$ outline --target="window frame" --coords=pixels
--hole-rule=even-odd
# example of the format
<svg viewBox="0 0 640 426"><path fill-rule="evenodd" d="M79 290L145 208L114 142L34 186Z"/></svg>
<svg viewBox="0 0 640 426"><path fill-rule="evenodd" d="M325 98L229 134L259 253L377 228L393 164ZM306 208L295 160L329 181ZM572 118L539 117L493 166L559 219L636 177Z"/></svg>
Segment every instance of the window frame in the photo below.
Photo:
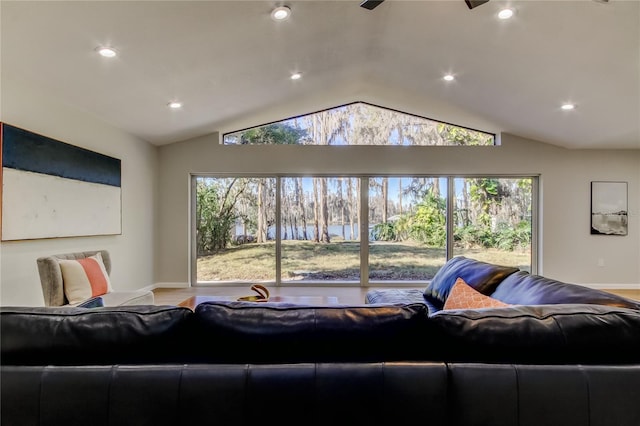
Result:
<svg viewBox="0 0 640 426"><path fill-rule="evenodd" d="M304 281L303 286L322 286L371 287L401 287L425 285L430 280L403 282L369 280L369 230L368 225L369 179L373 177L394 177L411 178L415 177L446 178L447 182L445 260L449 260L453 255L454 235L453 220L454 208L453 204L454 198L450 196L454 190L455 178L531 179L531 223L530 274L537 274L539 269L538 261L539 240L539 175L446 175L412 174L325 174L315 173L311 174L279 173L256 174L244 173L191 173L189 177L190 181L190 207L189 211L190 247L190 286L248 285L252 281L242 281L198 282L197 277L196 216L196 183L198 178L208 177L215 178L272 178L276 179L275 222L275 281L266 283L275 287L298 286L302 284L288 281L283 282L281 275L282 248L281 243L281 182L283 178L304 177L333 177L337 175L360 179L360 215L362 219L359 225L360 247L360 278L358 286L348 282L333 280Z"/></svg>
<svg viewBox="0 0 640 426"><path fill-rule="evenodd" d="M422 146L426 147L441 146L476 146L491 147L499 145L498 138L495 133L485 131L470 127L431 118L391 108L368 102L360 101L356 101L347 103L290 117L232 131L224 132L220 138L219 143L225 146L238 146L243 144L225 142L226 137L231 135L286 122L317 114L350 106L360 104L375 108L383 109L383 110L416 118L416 119L425 120L444 125L456 127L468 131L480 133L491 137L492 143L487 145L459 145L455 144L433 145L410 145L413 146ZM368 144L348 144L345 146L377 146ZM320 144L308 144L310 145L296 144L299 146L324 146ZM403 145L385 144L384 146L405 146ZM251 145L263 145L261 144L248 144Z"/></svg>

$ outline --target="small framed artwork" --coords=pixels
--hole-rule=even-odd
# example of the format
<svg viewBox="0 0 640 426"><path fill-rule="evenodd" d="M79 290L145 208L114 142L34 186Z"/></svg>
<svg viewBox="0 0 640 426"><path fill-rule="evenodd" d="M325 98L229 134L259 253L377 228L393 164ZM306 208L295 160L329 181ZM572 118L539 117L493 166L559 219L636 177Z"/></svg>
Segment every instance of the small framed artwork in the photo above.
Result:
<svg viewBox="0 0 640 426"><path fill-rule="evenodd" d="M628 232L627 182L599 181L591 181L591 235L613 235L626 236Z"/></svg>

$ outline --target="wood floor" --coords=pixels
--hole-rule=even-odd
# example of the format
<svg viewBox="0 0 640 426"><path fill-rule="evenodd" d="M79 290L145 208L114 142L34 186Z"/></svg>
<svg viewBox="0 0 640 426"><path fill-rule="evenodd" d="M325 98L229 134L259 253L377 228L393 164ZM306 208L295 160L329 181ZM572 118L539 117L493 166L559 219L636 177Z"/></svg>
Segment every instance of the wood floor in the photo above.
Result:
<svg viewBox="0 0 640 426"><path fill-rule="evenodd" d="M609 290L609 292L628 298L640 301L640 289L622 289L618 290Z"/></svg>
<svg viewBox="0 0 640 426"><path fill-rule="evenodd" d="M247 287L237 286L200 286L196 287L184 288L162 288L154 289L155 301L155 305L176 305L194 295L208 295L241 296L254 295L256 294ZM332 287L293 287L288 286L284 287L269 287L271 295L286 296L333 296L337 297L340 304L363 304L366 293L370 288ZM640 289L635 290L631 289L625 289L621 290L605 290L621 296L640 301Z"/></svg>

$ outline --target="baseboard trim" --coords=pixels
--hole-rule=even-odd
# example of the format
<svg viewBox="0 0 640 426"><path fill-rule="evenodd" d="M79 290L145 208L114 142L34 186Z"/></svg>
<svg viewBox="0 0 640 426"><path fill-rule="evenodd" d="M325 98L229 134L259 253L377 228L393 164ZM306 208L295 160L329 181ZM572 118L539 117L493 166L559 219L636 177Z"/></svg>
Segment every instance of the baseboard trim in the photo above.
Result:
<svg viewBox="0 0 640 426"><path fill-rule="evenodd" d="M189 288L190 286L191 285L187 282L157 282L159 283L154 283L151 287L151 289L160 288Z"/></svg>

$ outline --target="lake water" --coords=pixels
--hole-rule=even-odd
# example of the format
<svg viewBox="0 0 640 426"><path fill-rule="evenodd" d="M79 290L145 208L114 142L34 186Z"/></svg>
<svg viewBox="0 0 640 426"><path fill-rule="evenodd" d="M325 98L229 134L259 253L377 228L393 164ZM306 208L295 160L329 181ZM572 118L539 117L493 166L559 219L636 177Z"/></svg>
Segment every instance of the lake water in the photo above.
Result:
<svg viewBox="0 0 640 426"><path fill-rule="evenodd" d="M359 233L358 227L354 225L354 236L351 235L351 229L348 225L344 225L344 232L345 240L357 240ZM331 237L342 237L343 233L343 227L340 225L329 225L328 230ZM314 226L307 226L307 237L312 240L314 233ZM271 226L268 230L268 235L270 239L275 239L275 227ZM288 226L286 231L288 239L292 239L291 228ZM242 226L236 226L236 235L242 235ZM303 234L302 231L303 227L298 227L299 238L302 239ZM283 240L285 236L285 231L283 227L281 237Z"/></svg>
<svg viewBox="0 0 640 426"><path fill-rule="evenodd" d="M612 214L592 214L592 228L598 232L598 233L610 235L627 235L628 223L628 215Z"/></svg>

